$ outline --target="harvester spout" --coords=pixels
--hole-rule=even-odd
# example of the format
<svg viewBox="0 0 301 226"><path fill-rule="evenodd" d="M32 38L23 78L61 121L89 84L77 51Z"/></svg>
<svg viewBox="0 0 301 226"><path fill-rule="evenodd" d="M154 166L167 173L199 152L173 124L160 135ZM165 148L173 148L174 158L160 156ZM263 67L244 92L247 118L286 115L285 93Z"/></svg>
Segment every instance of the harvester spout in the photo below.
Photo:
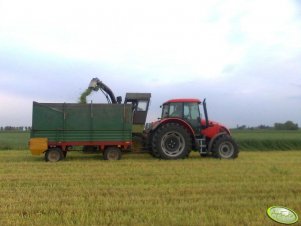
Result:
<svg viewBox="0 0 301 226"><path fill-rule="evenodd" d="M97 91L98 89L98 83L102 83L101 82L98 78L93 78L90 82L89 87L87 88L94 89L92 90Z"/></svg>
<svg viewBox="0 0 301 226"><path fill-rule="evenodd" d="M121 102L121 98L118 97L117 100L114 94L110 88L97 78L93 78L90 82L89 87L89 89L91 89L95 91L98 91L100 89L105 95L108 101L114 104ZM110 99L108 97L109 95Z"/></svg>

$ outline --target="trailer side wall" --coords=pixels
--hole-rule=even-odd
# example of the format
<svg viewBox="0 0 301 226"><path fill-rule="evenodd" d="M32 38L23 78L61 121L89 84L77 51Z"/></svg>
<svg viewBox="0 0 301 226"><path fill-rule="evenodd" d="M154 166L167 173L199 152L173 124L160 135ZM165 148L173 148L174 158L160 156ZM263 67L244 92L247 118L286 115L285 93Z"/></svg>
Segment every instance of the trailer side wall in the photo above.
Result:
<svg viewBox="0 0 301 226"><path fill-rule="evenodd" d="M132 137L132 111L131 105L123 104L80 104L58 103L41 103L33 102L33 112L31 138L47 138L49 142L98 142L102 141L106 142L111 141L131 141Z"/></svg>

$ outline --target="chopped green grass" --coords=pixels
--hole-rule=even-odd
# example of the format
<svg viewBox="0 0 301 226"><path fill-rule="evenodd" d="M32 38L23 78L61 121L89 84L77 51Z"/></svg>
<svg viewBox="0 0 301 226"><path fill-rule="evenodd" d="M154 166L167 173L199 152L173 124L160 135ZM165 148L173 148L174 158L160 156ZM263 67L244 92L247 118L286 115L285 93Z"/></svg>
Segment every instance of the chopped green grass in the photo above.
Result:
<svg viewBox="0 0 301 226"><path fill-rule="evenodd" d="M103 161L101 155L92 154L84 154L77 152L69 153L66 160L55 163L45 163L42 156L31 156L29 151L1 151L0 156L0 225L173 225L268 225L276 225L266 215L266 208L275 205L282 205L293 209L300 217L301 211L301 152L296 151L278 152L242 152L236 160L222 160L210 158L201 158L195 152L188 159L172 161L157 160L146 154L125 154L121 161Z"/></svg>
<svg viewBox="0 0 301 226"><path fill-rule="evenodd" d="M86 96L89 96L93 90L94 89L88 88L84 91L83 92L80 96L79 99L79 103L86 104L87 102L86 98L88 97Z"/></svg>

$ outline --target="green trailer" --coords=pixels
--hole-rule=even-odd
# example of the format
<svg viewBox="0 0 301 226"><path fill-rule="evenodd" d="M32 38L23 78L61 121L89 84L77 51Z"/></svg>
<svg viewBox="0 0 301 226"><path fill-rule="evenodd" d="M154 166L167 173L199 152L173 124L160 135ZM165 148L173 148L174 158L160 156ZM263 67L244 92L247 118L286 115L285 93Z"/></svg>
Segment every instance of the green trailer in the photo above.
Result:
<svg viewBox="0 0 301 226"><path fill-rule="evenodd" d="M122 151L130 149L132 144L133 110L132 104L96 104L92 103L88 104L62 103L43 103L33 102L32 126L31 137L29 144L32 155L39 155L45 153L45 161L57 161L63 159L71 148L75 146L92 147L104 153L104 159L120 159Z"/></svg>

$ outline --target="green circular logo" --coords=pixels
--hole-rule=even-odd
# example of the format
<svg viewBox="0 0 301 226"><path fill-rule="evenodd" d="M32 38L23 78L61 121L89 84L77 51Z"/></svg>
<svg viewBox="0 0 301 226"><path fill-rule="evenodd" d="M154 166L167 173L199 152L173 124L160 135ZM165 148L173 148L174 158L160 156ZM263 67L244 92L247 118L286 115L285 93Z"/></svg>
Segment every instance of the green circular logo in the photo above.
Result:
<svg viewBox="0 0 301 226"><path fill-rule="evenodd" d="M279 223L286 224L288 224L287 225L296 223L298 220L298 215L292 210L286 207L278 206L273 206L267 209L267 215L273 220Z"/></svg>

